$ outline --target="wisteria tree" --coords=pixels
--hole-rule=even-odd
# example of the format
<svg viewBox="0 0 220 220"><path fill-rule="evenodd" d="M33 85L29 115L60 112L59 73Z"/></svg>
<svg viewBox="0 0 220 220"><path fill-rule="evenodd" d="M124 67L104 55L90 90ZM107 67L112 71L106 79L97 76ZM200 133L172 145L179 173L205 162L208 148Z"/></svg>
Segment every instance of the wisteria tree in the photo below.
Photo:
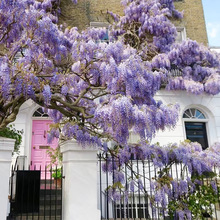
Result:
<svg viewBox="0 0 220 220"><path fill-rule="evenodd" d="M59 12L58 1L52 0L37 1L33 0L0 0L0 6L0 112L0 130L15 120L21 106L26 100L31 99L45 109L54 121L49 137L49 141L54 137L69 139L75 138L78 142L84 145L94 145L105 151L109 151L116 154L122 164L128 162L130 155L150 149L150 140L155 135L156 131L174 127L178 118L178 104L165 105L153 97L163 84L167 90L184 90L196 94L206 93L214 96L220 92L220 63L219 56L195 41L188 40L179 44L175 42L177 31L170 18L181 19L182 14L176 10L172 0L122 0L125 14L121 17L109 12L112 22L109 29L109 43L101 41L107 30L90 28L80 32L75 27L66 29L57 25ZM127 142L131 131L140 136L140 142L134 147ZM114 152L106 146L108 141L113 141L120 147ZM172 69L176 69L182 73L179 77L172 77ZM148 155L142 153L141 159Z"/></svg>

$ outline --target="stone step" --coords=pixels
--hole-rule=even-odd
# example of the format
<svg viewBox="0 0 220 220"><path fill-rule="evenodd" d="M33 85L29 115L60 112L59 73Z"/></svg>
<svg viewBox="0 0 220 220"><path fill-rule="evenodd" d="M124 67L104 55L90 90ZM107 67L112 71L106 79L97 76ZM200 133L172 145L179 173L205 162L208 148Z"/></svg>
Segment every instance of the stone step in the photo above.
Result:
<svg viewBox="0 0 220 220"><path fill-rule="evenodd" d="M52 218L57 220L61 220L61 218L62 210L60 209L58 210L40 210L39 213L22 213L22 216L21 214L17 214L15 218L14 219L17 220L17 219L20 220L26 219L27 220L32 220L32 216L33 217L38 220L43 220L45 219L43 218L51 219L49 218L53 219ZM8 218L11 220L14 218L12 218L12 219ZM39 219L38 218L39 216Z"/></svg>
<svg viewBox="0 0 220 220"><path fill-rule="evenodd" d="M48 195L61 196L62 192L62 190L58 189L48 189L44 190L46 189L41 189L40 192L40 197L42 197Z"/></svg>
<svg viewBox="0 0 220 220"><path fill-rule="evenodd" d="M48 195L44 194L46 195L41 195L40 198L40 202L45 200L46 201L50 201L51 199L51 201L55 200L60 201L58 200L62 200L62 198L61 194L59 195L54 194L56 195Z"/></svg>
<svg viewBox="0 0 220 220"><path fill-rule="evenodd" d="M42 206L40 205L39 209L41 212L45 210L45 211L52 210L52 211L56 210L60 211L62 209L62 205L54 205L50 204L52 205L46 205L45 208L42 204Z"/></svg>
<svg viewBox="0 0 220 220"><path fill-rule="evenodd" d="M44 220L48 219L61 220L61 216L62 212L61 206L55 209L55 207L47 208L45 206L45 211L43 207L40 208L39 212L35 213L28 213L16 214L16 217L10 217L6 220L36 220Z"/></svg>
<svg viewBox="0 0 220 220"><path fill-rule="evenodd" d="M40 206L43 205L49 206L52 205L61 205L62 203L61 197L56 199L56 201L54 197L51 197L51 200L49 196L45 198L45 201L42 197L40 201Z"/></svg>
<svg viewBox="0 0 220 220"><path fill-rule="evenodd" d="M62 208L62 193L61 189L41 189L40 192L40 196L39 213L28 213L16 214L16 217L12 218L8 218L8 220L61 220Z"/></svg>

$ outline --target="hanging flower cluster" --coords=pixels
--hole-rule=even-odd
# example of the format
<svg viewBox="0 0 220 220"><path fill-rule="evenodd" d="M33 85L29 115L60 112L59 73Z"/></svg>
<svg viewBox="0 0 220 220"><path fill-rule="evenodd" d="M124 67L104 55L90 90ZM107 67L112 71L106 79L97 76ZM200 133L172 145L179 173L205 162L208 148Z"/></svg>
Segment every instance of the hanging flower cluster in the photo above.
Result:
<svg viewBox="0 0 220 220"><path fill-rule="evenodd" d="M118 38L122 36L126 44L129 44L136 48L140 49L140 52L143 57L147 59L146 54L149 54L149 56L153 56L159 52L164 52L168 51L170 47L174 42L177 34L175 26L170 22L168 18L173 16L177 18L177 19L182 17L181 13L176 11L172 0L168 1L158 0L151 1L141 0L133 0L131 1L123 0L122 3L125 8L124 11L124 15L118 21L116 20L115 24L112 31L112 36Z"/></svg>
<svg viewBox="0 0 220 220"><path fill-rule="evenodd" d="M166 54L164 59L168 59L170 63L169 69L172 73L172 68L178 68L181 72L181 76L177 77L172 77L172 74L168 78L167 89L174 90L180 89L181 90L186 90L189 92L196 94L201 94L205 92L212 95L215 95L219 93L220 89L218 85L219 79L219 73L220 61L219 54L210 51L205 47L203 45L199 45L196 41L189 40L173 46L170 52Z"/></svg>
<svg viewBox="0 0 220 220"><path fill-rule="evenodd" d="M154 96L164 82L168 84L166 88L172 90L182 89L197 94L204 92L211 94L219 94L219 56L211 52L206 48L193 41L189 40L175 45L176 29L169 19L173 17L181 19L182 14L177 12L171 0L126 0L122 1L124 8L124 15L117 18L109 30L112 40L108 43L101 40L106 33L105 29L88 28L80 33L76 27L66 29L56 24L58 17L53 12L53 6L57 2L48 0L41 1L29 0L1 0L0 5L0 18L1 22L0 33L0 129L16 119L20 107L26 100L30 99L48 110L51 117L55 123L50 135L50 140L60 134L67 139L75 138L83 145L107 146L103 143L112 140L126 148L131 131L139 135L141 141L146 140L150 141L157 131L175 127L178 117L178 104L165 105L160 101L156 101ZM176 68L183 74L174 78L172 72ZM123 151L120 151L123 157Z"/></svg>

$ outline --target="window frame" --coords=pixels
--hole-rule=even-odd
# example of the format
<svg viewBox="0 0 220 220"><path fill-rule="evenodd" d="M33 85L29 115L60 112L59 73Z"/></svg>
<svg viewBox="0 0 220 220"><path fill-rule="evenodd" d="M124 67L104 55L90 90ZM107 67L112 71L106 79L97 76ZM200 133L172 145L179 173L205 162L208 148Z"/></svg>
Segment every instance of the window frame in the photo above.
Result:
<svg viewBox="0 0 220 220"><path fill-rule="evenodd" d="M111 25L107 22L90 22L90 27L93 28L106 28L106 31L108 38L107 40L100 40L100 42L104 42L109 43L109 25Z"/></svg>
<svg viewBox="0 0 220 220"><path fill-rule="evenodd" d="M38 118L42 119L46 119L50 117L49 116L47 113L43 112L43 111L42 107L38 107L33 113L32 115L32 119L40 119ZM39 115L36 115L37 114Z"/></svg>
<svg viewBox="0 0 220 220"><path fill-rule="evenodd" d="M206 150L209 146L210 141L209 138L209 134L208 130L209 130L208 124L209 120L208 116L205 111L200 109L200 108L193 106L186 108L185 109L182 114L183 129L184 139L187 139L186 126L186 122L198 122L203 123L205 124L206 136L207 142L207 146ZM200 111L205 117L204 119L196 118L183 118L184 114L188 109L195 109Z"/></svg>
<svg viewBox="0 0 220 220"><path fill-rule="evenodd" d="M181 35L181 41L177 41L177 37L176 39L176 43L180 43L185 40L187 39L186 31L185 27L176 27L177 33L178 31Z"/></svg>

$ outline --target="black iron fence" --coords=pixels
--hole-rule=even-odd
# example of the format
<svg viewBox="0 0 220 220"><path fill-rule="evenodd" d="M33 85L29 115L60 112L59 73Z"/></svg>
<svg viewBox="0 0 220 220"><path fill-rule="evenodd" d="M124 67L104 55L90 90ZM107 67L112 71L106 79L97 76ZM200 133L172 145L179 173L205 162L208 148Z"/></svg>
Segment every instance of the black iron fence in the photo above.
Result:
<svg viewBox="0 0 220 220"><path fill-rule="evenodd" d="M177 77L182 77L183 75L183 74L182 70L177 67L178 66L172 65L171 69L170 70L170 74L168 78L167 80L166 78L166 80L162 82L161 87L162 88L166 87L167 83L168 85L169 80Z"/></svg>
<svg viewBox="0 0 220 220"><path fill-rule="evenodd" d="M182 70L179 69L174 67L174 68L171 69L171 76L174 77L181 77L183 75Z"/></svg>
<svg viewBox="0 0 220 220"><path fill-rule="evenodd" d="M163 208L160 204L156 203L152 204L152 198L154 198L155 193L152 189L151 185L161 172L160 168L155 167L151 160L131 160L128 165L119 166L117 170L113 168L114 164L120 164L117 158L99 154L98 156L99 160L98 167L99 165L99 205L101 212L101 219L116 220L132 219L141 220L150 219L154 220L158 219L169 220L174 219L169 216L167 208ZM169 172L170 177L175 180L179 180L190 177L188 170L183 168L181 164L173 164ZM219 198L217 204L211 204L212 213L211 217L208 213L204 213L204 219L220 219L220 202ZM121 186L118 181L120 177L118 177L118 170L124 174L123 184ZM213 179L207 178L202 179L205 185L210 183ZM137 178L141 179L141 188L136 178ZM131 182L134 182L133 189L131 191ZM219 180L215 178L217 185Z"/></svg>
<svg viewBox="0 0 220 220"><path fill-rule="evenodd" d="M23 167L16 166L12 168L11 172L10 185L10 212L7 220L61 220L62 218L62 168L49 168L47 167L36 169L36 167L29 167L27 170Z"/></svg>

